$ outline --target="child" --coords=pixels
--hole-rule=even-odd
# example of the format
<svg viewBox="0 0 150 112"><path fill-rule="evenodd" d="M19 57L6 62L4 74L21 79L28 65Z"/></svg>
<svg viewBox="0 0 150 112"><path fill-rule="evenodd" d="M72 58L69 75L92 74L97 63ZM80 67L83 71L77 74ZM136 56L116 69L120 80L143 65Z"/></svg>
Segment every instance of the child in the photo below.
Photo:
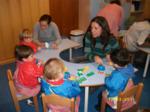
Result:
<svg viewBox="0 0 150 112"><path fill-rule="evenodd" d="M14 76L14 80L16 88L18 93L21 94L28 96L34 96L38 94L40 90L40 85L38 81L38 77L41 77L43 74L43 68L44 68L41 64L41 63L36 64L36 59L35 61L33 49L28 46L22 45L19 46L16 46L15 50L15 54L17 61L17 66Z"/></svg>
<svg viewBox="0 0 150 112"><path fill-rule="evenodd" d="M32 34L30 30L28 29L24 29L21 34L20 37L20 41L19 45L24 45L28 46L32 48L35 54L36 53L38 49L39 50L42 48L38 46L33 42L32 38Z"/></svg>
<svg viewBox="0 0 150 112"><path fill-rule="evenodd" d="M129 63L130 59L128 51L125 49L114 50L110 55L110 58L113 63L113 65L115 69L116 70L112 71L111 75L105 78L105 83L108 96L107 94L107 96L113 103L115 109L117 107L117 103L116 105L118 99L117 98L118 94L119 96L119 92L124 91L125 88L128 82L129 78L130 78L134 76L134 69L132 65L130 64Z"/></svg>
<svg viewBox="0 0 150 112"><path fill-rule="evenodd" d="M56 58L51 58L53 59L49 59L46 63L44 67L44 75L45 81L43 78L41 81L41 86L45 94L48 95L52 93L65 97L70 98L77 97L77 100L79 100L77 96L80 94L80 89L79 85L76 81L72 81L67 79L64 79L64 75L65 67L62 61ZM70 111L69 108L60 106L48 105L48 106L52 112L55 111L64 112L68 112ZM78 112L78 108L77 106L79 106L79 101L77 105L76 104L76 112Z"/></svg>

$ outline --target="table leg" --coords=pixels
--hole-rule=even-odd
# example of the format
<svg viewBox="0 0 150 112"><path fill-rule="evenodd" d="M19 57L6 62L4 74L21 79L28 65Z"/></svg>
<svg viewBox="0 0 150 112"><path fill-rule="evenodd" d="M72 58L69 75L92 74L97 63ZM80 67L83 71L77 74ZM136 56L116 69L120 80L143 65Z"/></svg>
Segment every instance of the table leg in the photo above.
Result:
<svg viewBox="0 0 150 112"><path fill-rule="evenodd" d="M85 95L84 108L84 112L88 112L88 101L89 91L89 87L85 87Z"/></svg>
<svg viewBox="0 0 150 112"><path fill-rule="evenodd" d="M150 58L150 54L148 54L147 57L145 66L143 76L144 79L146 76L147 71L149 63Z"/></svg>
<svg viewBox="0 0 150 112"><path fill-rule="evenodd" d="M72 48L70 48L69 51L69 59L71 62L72 58Z"/></svg>

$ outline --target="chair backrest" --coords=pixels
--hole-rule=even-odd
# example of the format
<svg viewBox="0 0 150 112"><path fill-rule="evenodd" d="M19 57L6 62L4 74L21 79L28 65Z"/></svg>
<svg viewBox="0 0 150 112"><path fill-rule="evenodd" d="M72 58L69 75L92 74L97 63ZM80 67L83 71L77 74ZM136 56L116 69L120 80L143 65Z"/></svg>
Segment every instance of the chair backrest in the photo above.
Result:
<svg viewBox="0 0 150 112"><path fill-rule="evenodd" d="M43 108L44 112L47 112L48 108L47 110L47 105L50 104L54 105L65 106L70 107L71 111L71 112L75 112L75 103L74 98L71 99L56 95L57 94L46 95L43 93L42 92L42 96Z"/></svg>
<svg viewBox="0 0 150 112"><path fill-rule="evenodd" d="M129 100L134 99L136 108L137 110L139 103L143 88L143 83L139 83L138 85L135 85L129 89L120 93L118 97L117 108L117 112L120 112L124 101L127 100L125 101Z"/></svg>
<svg viewBox="0 0 150 112"><path fill-rule="evenodd" d="M7 75L9 83L9 87L10 89L11 95L13 99L14 104L17 112L21 112L20 111L19 101L30 98L29 96L21 95L17 95L17 93L13 78L12 73L10 69L7 70ZM39 112L38 105L37 96L33 96L33 100L35 107L35 111L38 112Z"/></svg>

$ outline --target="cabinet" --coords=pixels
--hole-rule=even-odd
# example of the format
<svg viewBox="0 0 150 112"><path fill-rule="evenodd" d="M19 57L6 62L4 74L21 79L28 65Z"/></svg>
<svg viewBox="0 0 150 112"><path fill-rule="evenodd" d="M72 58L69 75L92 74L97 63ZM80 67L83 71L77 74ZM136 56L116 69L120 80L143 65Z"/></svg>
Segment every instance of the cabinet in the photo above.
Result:
<svg viewBox="0 0 150 112"><path fill-rule="evenodd" d="M149 8L150 0L132 0L132 6L131 11L131 15L135 17L137 21L138 20L142 20L148 18L150 18Z"/></svg>
<svg viewBox="0 0 150 112"><path fill-rule="evenodd" d="M77 29L78 27L78 17L79 11L78 13L79 7L78 9L79 5L79 0L50 0L50 15L51 15L54 22L58 25L61 35L69 36L70 31L74 29Z"/></svg>

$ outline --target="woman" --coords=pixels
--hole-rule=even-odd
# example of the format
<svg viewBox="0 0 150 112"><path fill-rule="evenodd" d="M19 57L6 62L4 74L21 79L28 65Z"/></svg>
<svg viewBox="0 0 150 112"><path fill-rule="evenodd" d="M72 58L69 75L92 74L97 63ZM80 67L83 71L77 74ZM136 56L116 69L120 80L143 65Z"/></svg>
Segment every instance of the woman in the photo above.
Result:
<svg viewBox="0 0 150 112"><path fill-rule="evenodd" d="M110 52L114 50L115 49L119 48L119 44L115 37L110 33L110 30L107 22L105 18L100 16L96 16L98 17L93 18L91 21L84 38L85 40L84 39L85 44L84 51L86 55L89 60L94 61L98 64L103 64L102 58L106 57L107 60L110 61L110 57L109 57Z"/></svg>
<svg viewBox="0 0 150 112"><path fill-rule="evenodd" d="M60 40L61 38L58 27L57 26L51 19L51 16L50 16L46 14L44 15L42 15L39 20L39 22L35 25L33 35L34 40L40 45L43 45L43 43L47 42L49 43L53 41ZM56 42L54 45L54 41L51 45L52 47L56 47Z"/></svg>
<svg viewBox="0 0 150 112"><path fill-rule="evenodd" d="M97 16L103 16L107 21L109 25L111 33L115 35L117 37L119 33L118 34L119 28L119 27L121 24L123 17L123 7L122 9L121 4L119 0L113 0L110 2L111 3L107 5L102 9L98 12Z"/></svg>

